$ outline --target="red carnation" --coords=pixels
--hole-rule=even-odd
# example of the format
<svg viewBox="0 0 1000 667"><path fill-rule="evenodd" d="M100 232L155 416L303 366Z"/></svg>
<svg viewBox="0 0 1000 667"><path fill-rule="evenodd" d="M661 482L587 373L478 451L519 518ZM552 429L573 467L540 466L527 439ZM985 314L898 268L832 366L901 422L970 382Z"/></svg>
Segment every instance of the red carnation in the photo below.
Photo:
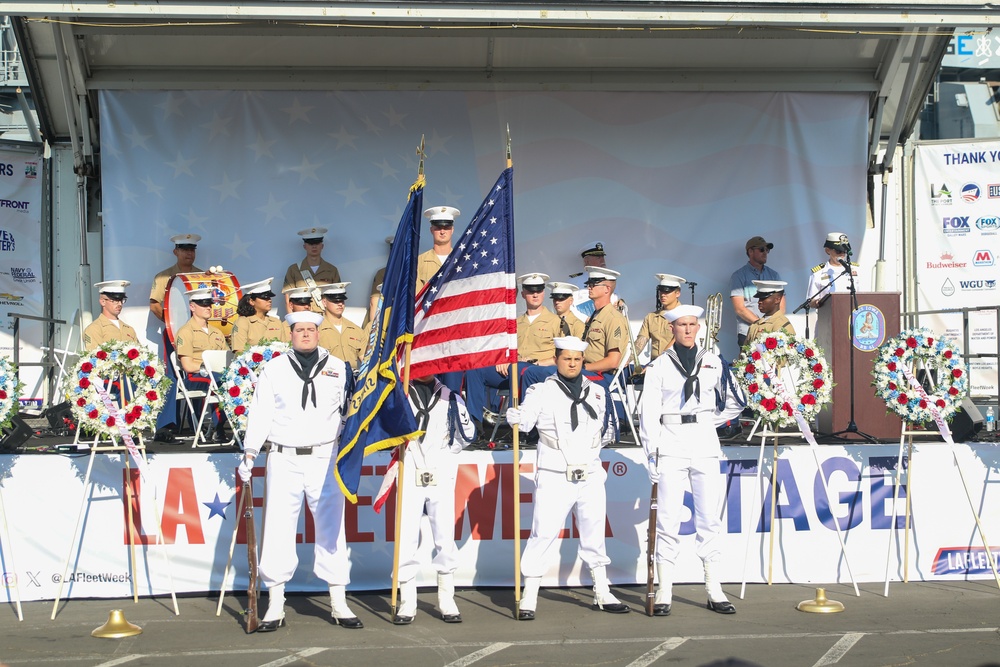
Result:
<svg viewBox="0 0 1000 667"><path fill-rule="evenodd" d="M897 348L893 354L897 357L902 357L905 353L904 349L902 348Z"/></svg>
<svg viewBox="0 0 1000 667"><path fill-rule="evenodd" d="M962 370L958 368L952 370L952 376L955 378L960 378L962 375Z"/></svg>
<svg viewBox="0 0 1000 667"><path fill-rule="evenodd" d="M793 412L792 408L788 402L786 402L782 404L781 408L790 416L792 416Z"/></svg>
<svg viewBox="0 0 1000 667"><path fill-rule="evenodd" d="M751 358L755 361L759 361L761 357L761 355L759 351L758 350L754 350L751 355Z"/></svg>
<svg viewBox="0 0 1000 667"><path fill-rule="evenodd" d="M113 416L109 416L106 420L106 422L105 422L107 426L112 427L115 425L115 419Z"/></svg>
<svg viewBox="0 0 1000 667"><path fill-rule="evenodd" d="M239 387L234 386L229 388L228 392L230 396L235 398L239 396L241 392Z"/></svg>
<svg viewBox="0 0 1000 667"><path fill-rule="evenodd" d="M86 389L90 386L90 382L88 378L81 378L79 381L79 386L84 389Z"/></svg>
<svg viewBox="0 0 1000 667"><path fill-rule="evenodd" d="M918 344L915 338L911 336L907 338L906 343L907 347L911 348L911 349L915 348L919 345Z"/></svg>
<svg viewBox="0 0 1000 667"><path fill-rule="evenodd" d="M80 370L85 373L90 373L93 369L93 365L89 362L85 362L81 364Z"/></svg>
<svg viewBox="0 0 1000 667"><path fill-rule="evenodd" d="M759 389L759 385L756 383L752 383L747 387L747 391L751 394L755 394L758 393Z"/></svg>
<svg viewBox="0 0 1000 667"><path fill-rule="evenodd" d="M127 424L133 424L136 419L135 415L129 414L125 416L126 425Z"/></svg>
<svg viewBox="0 0 1000 667"><path fill-rule="evenodd" d="M241 405L240 406L236 406L234 409L234 413L238 416L243 415L246 411L246 410L245 406Z"/></svg>
<svg viewBox="0 0 1000 667"><path fill-rule="evenodd" d="M930 337L928 337L927 340L927 345L930 346L934 343L933 342L934 339Z"/></svg>
<svg viewBox="0 0 1000 667"><path fill-rule="evenodd" d="M752 364L747 364L745 367L745 373L750 374L754 374L756 371L755 366Z"/></svg>
<svg viewBox="0 0 1000 667"><path fill-rule="evenodd" d="M151 365L149 365L144 368L144 372L146 376L150 378L154 377L156 373L156 369Z"/></svg>
<svg viewBox="0 0 1000 667"><path fill-rule="evenodd" d="M272 355L272 358L276 358L276 357L280 356L281 353L277 351L274 351Z"/></svg>
<svg viewBox="0 0 1000 667"><path fill-rule="evenodd" d="M812 367L813 372L817 373L821 373L823 371L823 367L822 364L818 363Z"/></svg>
<svg viewBox="0 0 1000 667"><path fill-rule="evenodd" d="M891 382L888 384L888 388L891 390L895 390L897 389L897 385L895 383Z"/></svg>
<svg viewBox="0 0 1000 667"><path fill-rule="evenodd" d="M82 407L86 405L86 401L87 400L82 397L77 400L77 406Z"/></svg>
<svg viewBox="0 0 1000 667"><path fill-rule="evenodd" d="M814 380L812 384L814 389L820 389L825 383L823 379L819 378L818 378Z"/></svg>
<svg viewBox="0 0 1000 667"><path fill-rule="evenodd" d="M959 391L956 387L950 387L948 391L949 394L953 396L958 395Z"/></svg>
<svg viewBox="0 0 1000 667"><path fill-rule="evenodd" d="M897 400L899 404L903 405L907 404L909 400L906 394L900 394Z"/></svg>
<svg viewBox="0 0 1000 667"><path fill-rule="evenodd" d="M252 361L256 363L259 363L263 361L263 355L259 353L253 353L252 356Z"/></svg>
<svg viewBox="0 0 1000 667"><path fill-rule="evenodd" d="M137 418L142 415L143 410L141 406L135 404L130 412Z"/></svg>
<svg viewBox="0 0 1000 667"><path fill-rule="evenodd" d="M777 401L773 398L766 398L761 401L761 406L768 411L773 411L777 406Z"/></svg>
<svg viewBox="0 0 1000 667"><path fill-rule="evenodd" d="M804 352L804 354L807 358L811 358L816 355L815 354L814 350L810 348L806 348Z"/></svg>
<svg viewBox="0 0 1000 667"><path fill-rule="evenodd" d="M151 401L155 401L159 398L156 392L152 390L146 392L146 396L147 400Z"/></svg>
<svg viewBox="0 0 1000 667"><path fill-rule="evenodd" d="M88 417L92 419L96 419L98 416L98 412L96 409L92 410L88 413Z"/></svg>
<svg viewBox="0 0 1000 667"><path fill-rule="evenodd" d="M937 407L942 408L946 407L945 401L939 398L936 402Z"/></svg>
<svg viewBox="0 0 1000 667"><path fill-rule="evenodd" d="M816 401L816 397L813 394L809 393L803 396L801 400L802 404L807 405L815 405Z"/></svg>
<svg viewBox="0 0 1000 667"><path fill-rule="evenodd" d="M951 359L953 355L952 351L950 350L945 350L943 354L943 356L947 359Z"/></svg>
<svg viewBox="0 0 1000 667"><path fill-rule="evenodd" d="M130 360L134 360L138 358L139 354L138 350L134 348L132 348L127 351L127 356Z"/></svg>
<svg viewBox="0 0 1000 667"><path fill-rule="evenodd" d="M103 350L98 350L100 351L97 351L95 356L100 360L105 360L108 358L108 354Z"/></svg>
<svg viewBox="0 0 1000 667"><path fill-rule="evenodd" d="M8 395L6 391L2 390L0 390L0 400L8 399Z"/></svg>
<svg viewBox="0 0 1000 667"><path fill-rule="evenodd" d="M765 347L769 350L774 350L777 346L778 343L776 338L770 337L765 340Z"/></svg>
<svg viewBox="0 0 1000 667"><path fill-rule="evenodd" d="M921 409L925 409L927 407L927 403L926 400L921 399L919 402L919 406Z"/></svg>
<svg viewBox="0 0 1000 667"><path fill-rule="evenodd" d="M887 365L887 370L892 371L896 371L897 367L895 362L889 362Z"/></svg>
<svg viewBox="0 0 1000 667"><path fill-rule="evenodd" d="M237 373L241 376L247 376L249 373L249 369L246 367L240 367Z"/></svg>

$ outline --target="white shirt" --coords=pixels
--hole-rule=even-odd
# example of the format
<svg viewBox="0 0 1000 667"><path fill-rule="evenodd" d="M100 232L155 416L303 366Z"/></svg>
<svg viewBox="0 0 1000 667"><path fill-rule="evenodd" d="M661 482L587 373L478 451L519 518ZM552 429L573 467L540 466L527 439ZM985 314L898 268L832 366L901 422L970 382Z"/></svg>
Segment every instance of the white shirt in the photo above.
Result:
<svg viewBox="0 0 1000 667"><path fill-rule="evenodd" d="M550 375L545 381L533 384L527 391L523 402L520 407L520 428L526 432L537 426L539 437L536 462L537 469L565 471L569 464L590 467L601 466L600 452L603 442L602 436L606 406L606 389L584 378L582 391L587 393L585 401L593 410L597 417L591 417L581 404L577 409L578 423L576 431L571 428L571 407L573 402L559 386L558 375ZM613 425L608 429L613 432Z"/></svg>

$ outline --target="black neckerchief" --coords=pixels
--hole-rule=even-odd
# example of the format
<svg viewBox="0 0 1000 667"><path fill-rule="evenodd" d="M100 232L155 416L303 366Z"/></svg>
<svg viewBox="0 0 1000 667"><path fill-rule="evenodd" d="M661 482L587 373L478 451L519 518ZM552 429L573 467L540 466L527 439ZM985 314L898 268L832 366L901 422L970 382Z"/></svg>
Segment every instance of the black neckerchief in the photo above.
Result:
<svg viewBox="0 0 1000 667"><path fill-rule="evenodd" d="M571 412L571 428L574 432L579 425L579 421L577 408L581 404L587 413L592 419L597 419L597 414L593 407L586 403L589 393L590 387L583 389L583 373L571 379L557 373L556 378L556 383L568 398L572 399Z"/></svg>
<svg viewBox="0 0 1000 667"><path fill-rule="evenodd" d="M697 346L685 347L675 340L675 344L666 353L677 369L685 378L685 382L682 397L682 406L690 397L694 396L697 402L700 402L700 382L698 375L700 368L698 350Z"/></svg>
<svg viewBox="0 0 1000 667"><path fill-rule="evenodd" d="M325 366L329 359L329 355L320 360L318 348L308 353L303 353L293 349L293 353L289 358L292 369L303 382L303 386L301 398L301 407L305 410L310 393L313 406L317 407L316 393L314 385L314 379Z"/></svg>
<svg viewBox="0 0 1000 667"><path fill-rule="evenodd" d="M410 384L410 398L415 405L418 430L426 431L427 426L429 421L430 413L440 398L440 393L435 391L436 383L432 382L430 383L414 382Z"/></svg>

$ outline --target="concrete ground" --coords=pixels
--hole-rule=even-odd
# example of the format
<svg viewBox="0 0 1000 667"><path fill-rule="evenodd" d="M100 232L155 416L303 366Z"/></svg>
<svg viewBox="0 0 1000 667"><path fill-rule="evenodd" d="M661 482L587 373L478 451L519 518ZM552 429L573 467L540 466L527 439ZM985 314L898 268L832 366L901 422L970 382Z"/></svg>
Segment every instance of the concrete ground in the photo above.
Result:
<svg viewBox="0 0 1000 667"><path fill-rule="evenodd" d="M411 626L393 626L389 621L388 593L351 595L348 600L366 628L352 631L331 624L327 596L290 596L286 627L270 634L244 635L241 615L245 596L227 595L221 616L215 616L217 597L180 597L180 616L174 616L169 597L139 600L72 600L61 605L55 621L49 620L52 602L24 603L24 621L18 621L14 604L0 606L0 661L8 665L127 666L205 665L215 667L301 665L386 665L412 667L443 665L600 665L627 666L664 665L697 666L732 658L763 666L920 666L1000 664L1000 592L993 581L892 584L888 598L882 596L883 584L866 584L856 598L850 585L829 586L828 598L845 603L846 611L832 614L803 613L794 608L799 601L815 598L815 589L805 585L748 586L744 600L738 600L739 585L725 586L739 613L726 617L706 610L702 585L676 586L672 616L651 619L642 612L645 587L616 587L616 594L634 609L629 615L616 615L590 610L589 589L543 589L534 622L517 622L512 619L513 593L508 589L459 590L457 598L465 622L449 626L438 619L434 591L421 592L417 618ZM111 609L121 608L129 621L143 628L142 634L122 639L92 638L90 632L105 622ZM261 615L266 607L266 596L261 596Z"/></svg>

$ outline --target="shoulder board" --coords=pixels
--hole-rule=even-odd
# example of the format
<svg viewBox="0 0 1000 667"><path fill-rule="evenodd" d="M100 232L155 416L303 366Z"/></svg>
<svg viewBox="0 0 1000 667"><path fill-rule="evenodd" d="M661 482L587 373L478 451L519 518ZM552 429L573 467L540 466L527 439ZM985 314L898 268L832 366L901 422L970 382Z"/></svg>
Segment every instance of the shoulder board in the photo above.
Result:
<svg viewBox="0 0 1000 667"><path fill-rule="evenodd" d="M860 266L858 262L851 262L851 265L854 267L858 267Z"/></svg>
<svg viewBox="0 0 1000 667"><path fill-rule="evenodd" d="M815 273L821 270L825 265L825 263L822 263L812 267L811 272Z"/></svg>

